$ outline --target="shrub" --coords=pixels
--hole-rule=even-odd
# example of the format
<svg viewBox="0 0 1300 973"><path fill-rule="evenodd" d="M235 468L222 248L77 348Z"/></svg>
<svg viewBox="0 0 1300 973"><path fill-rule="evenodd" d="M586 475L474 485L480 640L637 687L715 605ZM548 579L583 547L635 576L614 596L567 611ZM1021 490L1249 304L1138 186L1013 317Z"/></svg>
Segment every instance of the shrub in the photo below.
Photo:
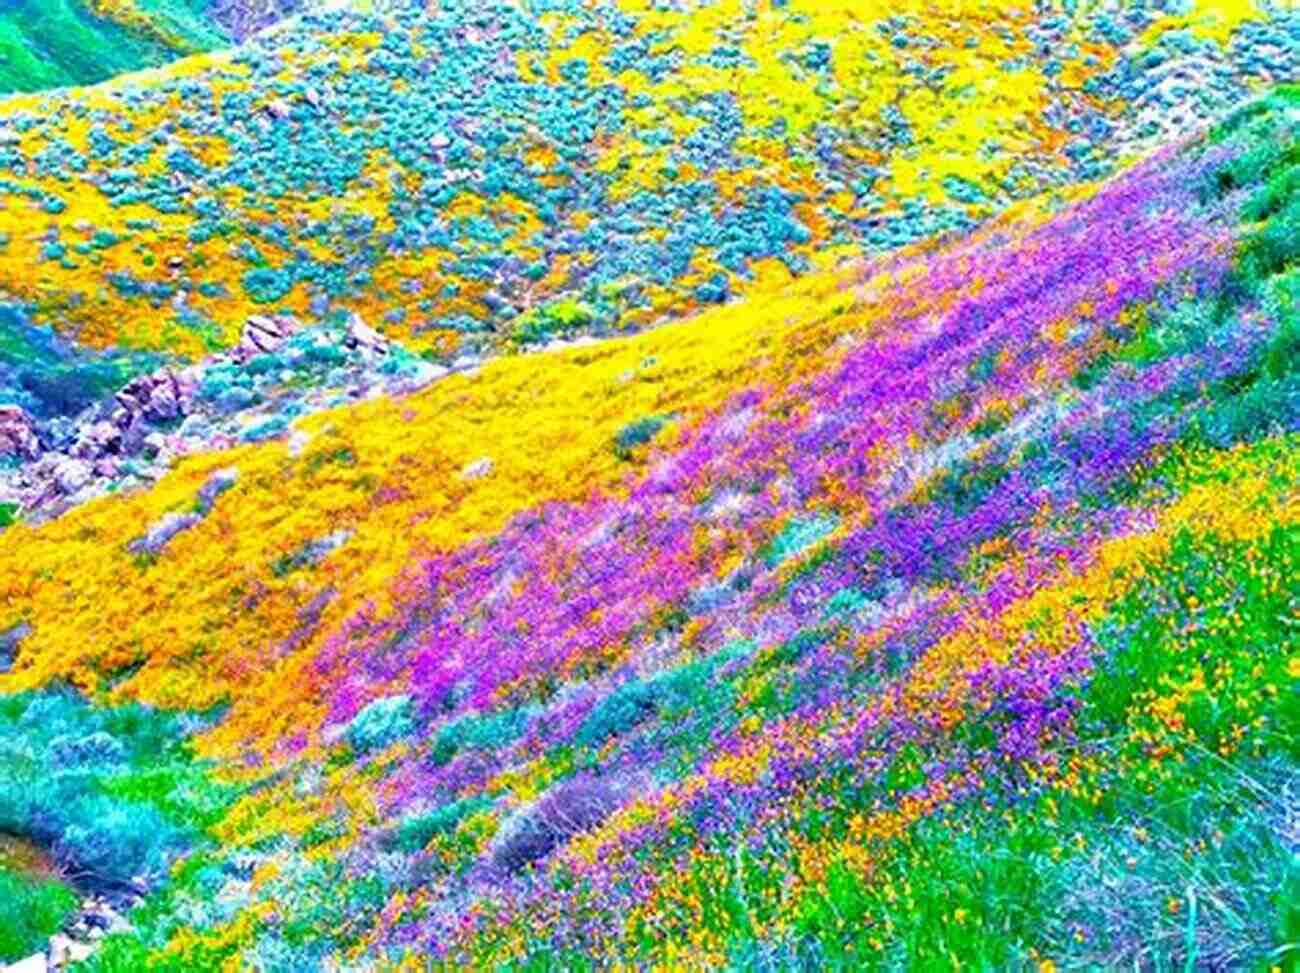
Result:
<svg viewBox="0 0 1300 973"><path fill-rule="evenodd" d="M412 853L422 850L435 835L450 833L467 817L491 806L492 802L487 796L480 795L452 802L430 811L411 815L401 822L394 830L384 837L383 842L388 849Z"/></svg>
<svg viewBox="0 0 1300 973"><path fill-rule="evenodd" d="M623 734L655 715L659 704L657 687L653 681L645 682L637 680L623 685L601 700L593 709L580 727L575 739L578 744L599 746L611 737Z"/></svg>
<svg viewBox="0 0 1300 973"><path fill-rule="evenodd" d="M614 451L617 456L625 461L631 459L635 449L652 441L659 432L668 422L668 418L661 416L650 416L632 422L620 429L615 438Z"/></svg>
<svg viewBox="0 0 1300 973"><path fill-rule="evenodd" d="M67 689L0 697L0 767L4 768L4 786L0 788L0 831L27 838L49 851L60 867L91 889L113 890L129 885L138 875L153 878L163 873L176 853L188 848L233 796L233 791L209 782L184 745L184 736L206 723L188 716L158 711L141 705L97 709Z"/></svg>
<svg viewBox="0 0 1300 973"><path fill-rule="evenodd" d="M283 299L292 289L295 283L293 275L286 271L263 268L258 268L245 273L242 280L243 287L249 298L258 304L271 304Z"/></svg>
<svg viewBox="0 0 1300 973"><path fill-rule="evenodd" d="M1243 246L1241 263L1244 274L1249 278L1259 279L1271 276L1294 264L1300 257L1300 195L1294 195L1283 208L1279 202L1279 209L1258 232L1247 238Z"/></svg>
<svg viewBox="0 0 1300 973"><path fill-rule="evenodd" d="M623 734L656 715L694 704L701 698L710 695L713 676L718 667L744 654L751 646L746 642L738 642L718 652L712 657L667 671L648 679L627 682L609 694L591 710L575 735L575 742L580 745L599 746L611 737Z"/></svg>
<svg viewBox="0 0 1300 973"><path fill-rule="evenodd" d="M815 544L831 533L837 525L835 518L824 516L792 519L772 540L761 555L768 567L774 567Z"/></svg>
<svg viewBox="0 0 1300 973"><path fill-rule="evenodd" d="M537 802L518 813L504 824L494 843L492 858L495 865L510 871L518 871L541 859L573 837L598 825L618 807L622 800L618 791L607 778L582 775L555 785Z"/></svg>
<svg viewBox="0 0 1300 973"><path fill-rule="evenodd" d="M136 875L157 875L164 871L173 852L183 849L188 843L182 833L148 805L123 804L102 796L96 795L69 803L61 814L61 833L54 845L55 855L75 869L75 876L93 886L116 887L129 885Z"/></svg>
<svg viewBox="0 0 1300 973"><path fill-rule="evenodd" d="M476 748L486 750L495 750L508 745L522 735L530 721L537 711L535 707L520 707L495 714L468 715L448 724L438 733L431 750L429 759L432 766L444 766L463 748Z"/></svg>
<svg viewBox="0 0 1300 973"><path fill-rule="evenodd" d="M83 764L112 764L121 761L125 754L125 748L121 742L109 734L101 730L84 736L62 735L53 739L49 746L50 756L55 766L62 767Z"/></svg>
<svg viewBox="0 0 1300 973"><path fill-rule="evenodd" d="M565 300L527 312L518 319L513 334L515 342L522 345L543 343L555 335L572 333L591 324L595 317L594 311L584 304L575 300Z"/></svg>
<svg viewBox="0 0 1300 973"><path fill-rule="evenodd" d="M345 731L344 737L358 753L381 749L414 732L416 728L412 697L406 693L374 700L360 711L353 719Z"/></svg>

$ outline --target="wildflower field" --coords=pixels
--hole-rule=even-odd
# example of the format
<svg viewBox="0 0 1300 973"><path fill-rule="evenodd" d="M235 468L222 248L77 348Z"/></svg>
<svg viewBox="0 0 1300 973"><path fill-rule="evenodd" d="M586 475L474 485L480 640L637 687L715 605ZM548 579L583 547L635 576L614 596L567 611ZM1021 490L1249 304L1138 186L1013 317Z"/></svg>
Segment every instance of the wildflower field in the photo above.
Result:
<svg viewBox="0 0 1300 973"><path fill-rule="evenodd" d="M101 85L12 95L0 107L0 963L47 951L52 965L94 973L147 970L1300 970L1300 12L1285 2L1095 3L560 0L250 6L134 0L214 33ZM100 935L71 955L46 945L105 914ZM174 375L177 403L122 390ZM110 405L136 425L105 439ZM276 24L230 47L254 14Z"/></svg>

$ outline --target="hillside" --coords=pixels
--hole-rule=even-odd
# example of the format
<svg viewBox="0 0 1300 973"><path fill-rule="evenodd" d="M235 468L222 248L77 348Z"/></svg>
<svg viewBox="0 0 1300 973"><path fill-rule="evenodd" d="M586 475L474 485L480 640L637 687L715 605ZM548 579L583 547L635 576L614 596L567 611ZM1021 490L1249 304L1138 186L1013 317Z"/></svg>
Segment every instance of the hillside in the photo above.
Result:
<svg viewBox="0 0 1300 973"><path fill-rule="evenodd" d="M221 48L301 8L301 0L11 0L0 6L0 93L30 91L100 82L124 73L162 66L180 57Z"/></svg>
<svg viewBox="0 0 1300 973"><path fill-rule="evenodd" d="M0 259L0 678L0 961L40 951L77 970L588 969L1300 969L1300 95L1295 12L1249 3L1028 12L1011 4L607 3L550 2L308 12L240 46L103 84L0 101L7 242Z"/></svg>
<svg viewBox="0 0 1300 973"><path fill-rule="evenodd" d="M0 190L12 201L0 215L0 281L38 320L94 348L128 347L194 358L233 345L246 316L278 308L311 320L350 310L416 350L439 356L546 339L554 333L627 331L723 301L754 281L801 271L830 246L886 249L974 226L1016 200L1098 177L1249 96L1251 88L1292 77L1297 13L1243 2L1174 15L1140 4L1046 16L1006 0L993 4L707 3L676 11L646 2L513 4L456 1L374 14L339 9L303 15L241 47L103 86L10 100L0 138Z"/></svg>

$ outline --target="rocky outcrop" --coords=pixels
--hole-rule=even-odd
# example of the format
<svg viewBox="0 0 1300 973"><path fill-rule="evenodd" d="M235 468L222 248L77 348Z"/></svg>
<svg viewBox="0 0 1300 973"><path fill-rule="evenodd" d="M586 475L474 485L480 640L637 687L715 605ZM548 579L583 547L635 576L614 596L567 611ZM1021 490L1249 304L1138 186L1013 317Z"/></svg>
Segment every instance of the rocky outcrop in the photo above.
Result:
<svg viewBox="0 0 1300 973"><path fill-rule="evenodd" d="M464 480L474 480L481 479L489 475L494 470L494 461L489 457L484 457L468 464L462 468L459 475Z"/></svg>
<svg viewBox="0 0 1300 973"><path fill-rule="evenodd" d="M250 35L300 11L306 6L306 0L212 0L207 11L209 16L224 27L235 41L240 42Z"/></svg>
<svg viewBox="0 0 1300 973"><path fill-rule="evenodd" d="M234 348L184 368L165 367L134 378L111 397L71 420L57 420L42 428L19 407L0 407L0 457L18 461L0 465L0 503L17 503L26 518L51 516L110 489L161 477L176 456L291 435L293 417L376 394L407 394L455 371L470 372L480 364L477 358L457 360L449 370L414 356L353 314L345 326L306 326L288 314L249 317ZM150 526L130 547L137 555L160 553L177 533L194 525L180 515ZM235 483L235 470L216 472L200 492L196 511L205 516L219 494ZM290 440L290 455L296 455L303 443Z"/></svg>
<svg viewBox="0 0 1300 973"><path fill-rule="evenodd" d="M105 899L93 896L84 900L79 910L65 926L63 931L51 937L47 950L49 970L60 970L90 958L97 951L101 939L110 934L128 932L132 927L123 914ZM139 895L126 900L126 905L135 905L141 901Z"/></svg>
<svg viewBox="0 0 1300 973"><path fill-rule="evenodd" d="M19 645L31 632L31 627L26 623L20 623L0 633L0 673L11 671Z"/></svg>
<svg viewBox="0 0 1300 973"><path fill-rule="evenodd" d="M115 904L97 896L87 897L60 931L51 936L44 951L30 956L0 969L0 973L54 973L90 959L98 949L103 938L111 934L128 932L133 928L120 909L133 908L143 901L141 894L131 894Z"/></svg>
<svg viewBox="0 0 1300 973"><path fill-rule="evenodd" d="M39 953L4 967L0 973L46 973L50 968L44 953Z"/></svg>
<svg viewBox="0 0 1300 973"><path fill-rule="evenodd" d="M132 554L157 556L176 535L198 524L204 518L198 513L183 513L173 512L165 515L148 530L145 535L129 544L128 549Z"/></svg>
<svg viewBox="0 0 1300 973"><path fill-rule="evenodd" d="M184 413L188 394L193 389L187 389L178 374L168 368L134 379L120 390L115 397L120 409L113 415L119 426L128 420L139 420L150 423L161 423L178 418Z"/></svg>
<svg viewBox="0 0 1300 973"><path fill-rule="evenodd" d="M212 509L217 497L235 485L238 479L238 469L231 467L214 472L200 489L197 503L200 511L205 515Z"/></svg>

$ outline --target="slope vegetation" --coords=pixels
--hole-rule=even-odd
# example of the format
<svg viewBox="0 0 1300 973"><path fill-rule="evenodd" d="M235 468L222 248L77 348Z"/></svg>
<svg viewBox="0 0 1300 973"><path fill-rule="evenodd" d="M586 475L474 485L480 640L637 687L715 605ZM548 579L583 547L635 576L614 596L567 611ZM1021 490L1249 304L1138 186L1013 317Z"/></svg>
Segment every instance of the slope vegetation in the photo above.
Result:
<svg viewBox="0 0 1300 973"><path fill-rule="evenodd" d="M498 358L409 395L342 406L298 420L291 437L189 457L152 489L100 499L2 535L0 737L21 782L0 792L0 830L31 837L99 889L147 888L129 931L110 935L86 969L361 968L650 966L658 968L1284 967L1300 962L1295 806L1300 752L1300 317L1300 91L1283 87L1104 182L1006 206L976 231L874 257L808 254L808 274L750 282L744 298L643 333L535 355ZM142 553L138 540L179 512L188 527ZM373 59L397 33L350 49Z"/></svg>
<svg viewBox="0 0 1300 973"><path fill-rule="evenodd" d="M208 0L14 0L0 7L0 93L37 90L99 82L123 73L160 65L189 54L211 50L230 43L223 26L206 15Z"/></svg>
<svg viewBox="0 0 1300 973"><path fill-rule="evenodd" d="M434 5L388 3L372 14L346 9L307 14L238 48L92 88L9 100L0 144L0 285L41 323L92 347L162 351L190 358L235 344L247 315L277 308L311 320L347 309L431 356L541 342L558 333L627 331L724 301L756 281L767 286L807 269L829 247L886 250L948 231L967 231L1020 198L1104 176L1158 142L1238 103L1258 85L1292 76L1300 19L1289 3L1083 5L1052 15L1018 2L887 3L726 0L674 5L637 1L516 3L451 0Z"/></svg>

